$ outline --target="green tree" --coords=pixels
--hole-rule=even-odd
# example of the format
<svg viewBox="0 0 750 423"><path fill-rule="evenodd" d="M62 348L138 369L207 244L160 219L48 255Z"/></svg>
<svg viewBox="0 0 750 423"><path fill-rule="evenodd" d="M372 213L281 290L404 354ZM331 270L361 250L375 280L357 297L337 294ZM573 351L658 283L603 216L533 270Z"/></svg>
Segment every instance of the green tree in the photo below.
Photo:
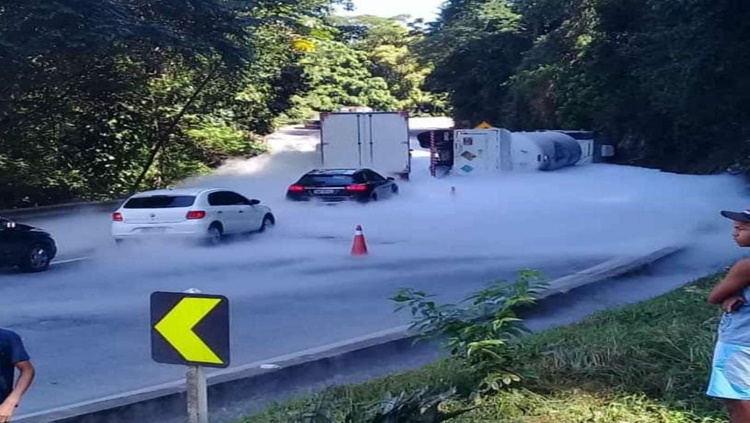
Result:
<svg viewBox="0 0 750 423"><path fill-rule="evenodd" d="M389 19L371 16L360 16L347 19L339 26L348 29L343 33L352 32L358 36L346 37L354 48L368 53L369 69L374 76L384 78L392 95L399 101L398 108L417 114L426 114L445 112L447 106L444 96L439 93L433 93L424 89L425 77L433 70L430 66L419 61L413 50L414 46L422 39L422 35L409 29L411 23L408 16L399 16Z"/></svg>
<svg viewBox="0 0 750 423"><path fill-rule="evenodd" d="M434 64L434 71L427 76L426 87L431 91L449 93L455 120L462 126L474 126L485 119L498 127L506 122L503 108L509 94L509 84L521 60L521 54L532 45L522 31L521 18L505 1L492 0L486 1L469 1L449 1L443 9L440 18L429 34L420 44L418 50L424 60Z"/></svg>
<svg viewBox="0 0 750 423"><path fill-rule="evenodd" d="M292 105L291 96L306 89L294 40L311 32L305 22L320 20L332 12L333 0L261 0L253 2L227 2L219 0L67 0L31 1L9 0L0 5L0 147L0 203L5 207L117 196L134 189L167 185L189 175L206 171L231 155L255 155L263 149L256 136L272 132L277 117Z"/></svg>
<svg viewBox="0 0 750 423"><path fill-rule="evenodd" d="M368 106L380 110L405 110L415 114L445 113L446 101L444 94L429 92L423 89L424 79L430 71L429 66L421 63L411 49L421 35L409 31L408 17L383 18L371 16L332 17L319 22L315 33L311 37L311 48L300 62L305 69L304 73L309 91L298 94L295 98L296 108L287 115L294 120L309 117L316 112L335 110L343 106L354 105Z"/></svg>
<svg viewBox="0 0 750 423"><path fill-rule="evenodd" d="M721 171L734 164L750 170L750 146L745 142L750 128L750 118L745 104L750 94L745 70L750 63L747 53L749 29L743 22L750 16L750 8L739 2L699 0L577 0L565 2L550 0L449 0L444 7L439 20L428 28L428 33L419 51L421 58L434 64L435 69L427 78L430 89L448 92L457 118L468 126L484 118L509 129L580 128L595 130L604 138L617 144L621 162L680 172L704 173Z"/></svg>
<svg viewBox="0 0 750 423"><path fill-rule="evenodd" d="M298 106L309 113L313 111L330 111L342 106L353 105L362 105L381 110L391 110L398 107L398 101L390 92L386 80L381 77L373 76L368 67L368 58L365 52L353 49L341 42L335 41L320 40L313 51L300 61L304 68L304 74L311 89L304 97L300 96L296 98Z"/></svg>

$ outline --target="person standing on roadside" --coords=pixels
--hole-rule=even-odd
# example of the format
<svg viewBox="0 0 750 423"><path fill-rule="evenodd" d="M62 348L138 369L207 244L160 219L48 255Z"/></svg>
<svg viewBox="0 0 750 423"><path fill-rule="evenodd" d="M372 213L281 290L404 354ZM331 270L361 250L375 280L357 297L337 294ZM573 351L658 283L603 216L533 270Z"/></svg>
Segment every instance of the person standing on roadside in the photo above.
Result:
<svg viewBox="0 0 750 423"><path fill-rule="evenodd" d="M718 337L714 352L711 374L706 394L724 400L732 423L750 423L750 259L741 259L732 266L726 275L712 290L707 299L709 303L720 305L723 312L718 328ZM733 221L733 238L739 247L750 247L750 209L741 212L721 211L721 215Z"/></svg>
<svg viewBox="0 0 750 423"><path fill-rule="evenodd" d="M22 397L31 385L35 375L35 369L31 362L21 337L13 331L0 328L0 423L5 423L10 422L16 409L20 403ZM17 382L15 379L15 370L19 369L19 376Z"/></svg>

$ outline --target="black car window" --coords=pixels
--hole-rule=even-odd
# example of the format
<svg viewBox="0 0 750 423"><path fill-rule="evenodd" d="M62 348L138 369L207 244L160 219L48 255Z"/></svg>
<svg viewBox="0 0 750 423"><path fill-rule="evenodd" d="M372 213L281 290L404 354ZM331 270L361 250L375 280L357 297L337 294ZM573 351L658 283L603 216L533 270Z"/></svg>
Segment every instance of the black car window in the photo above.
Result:
<svg viewBox="0 0 750 423"><path fill-rule="evenodd" d="M359 171L353 175L353 180L357 183L367 183L371 181L371 179L367 173L366 171Z"/></svg>
<svg viewBox="0 0 750 423"><path fill-rule="evenodd" d="M299 184L304 186L317 187L344 186L350 185L354 182L352 176L348 175L305 175L300 179Z"/></svg>
<svg viewBox="0 0 750 423"><path fill-rule="evenodd" d="M228 199L225 192L221 191L217 192L213 192L209 194L207 198L209 205L214 206L223 206L228 205Z"/></svg>
<svg viewBox="0 0 750 423"><path fill-rule="evenodd" d="M367 178L372 181L377 182L382 182L386 179L374 171L367 171Z"/></svg>
<svg viewBox="0 0 750 423"><path fill-rule="evenodd" d="M362 173L364 172L359 172L354 174L352 178L352 182L356 184L360 184L369 182L367 177Z"/></svg>
<svg viewBox="0 0 750 423"><path fill-rule="evenodd" d="M228 191L219 191L208 194L208 199L209 205L214 206L227 206L248 204L248 200L242 196L234 192Z"/></svg>
<svg viewBox="0 0 750 423"><path fill-rule="evenodd" d="M163 208L173 208L188 207L192 206L195 200L196 196L179 195L175 196L169 195L152 195L154 196L135 197L128 200L123 207L126 209L140 209Z"/></svg>
<svg viewBox="0 0 750 423"><path fill-rule="evenodd" d="M245 205L249 204L249 200L235 192L227 191L229 192L225 192L225 194L227 198L227 205Z"/></svg>

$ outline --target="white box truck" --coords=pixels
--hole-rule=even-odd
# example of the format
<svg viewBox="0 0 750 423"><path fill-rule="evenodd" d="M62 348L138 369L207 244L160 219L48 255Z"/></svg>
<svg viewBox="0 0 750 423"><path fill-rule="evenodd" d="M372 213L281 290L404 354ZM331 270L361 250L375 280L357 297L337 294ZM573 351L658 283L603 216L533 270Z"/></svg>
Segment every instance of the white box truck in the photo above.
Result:
<svg viewBox="0 0 750 423"><path fill-rule="evenodd" d="M409 142L409 117L407 112L332 112L321 114L321 133L320 154L322 167L330 169L335 168L369 168L387 176L396 176L402 179L408 179L411 168L411 158Z"/></svg>

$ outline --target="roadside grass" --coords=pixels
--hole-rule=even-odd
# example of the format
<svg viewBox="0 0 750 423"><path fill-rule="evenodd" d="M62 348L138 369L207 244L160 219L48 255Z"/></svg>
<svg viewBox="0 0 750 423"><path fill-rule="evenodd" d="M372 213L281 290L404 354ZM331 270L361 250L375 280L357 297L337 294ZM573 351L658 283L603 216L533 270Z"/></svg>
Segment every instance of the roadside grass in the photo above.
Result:
<svg viewBox="0 0 750 423"><path fill-rule="evenodd" d="M708 293L722 273L696 281L659 297L634 305L598 313L577 324L534 334L524 339L517 358L533 376L498 394L476 400L449 401L442 405L447 409L476 408L449 421L464 423L495 422L512 423L631 423L672 423L695 422L710 423L727 421L720 403L704 395L719 315L718 308L705 302ZM305 414L324 405L327 422L344 422L344 416L354 409L376 403L388 394L413 391L426 387L441 388L456 387L459 394L468 395L478 378L462 368L460 362L449 359L437 362L416 370L393 375L361 385L333 387L316 396L274 404L265 413L243 419L242 423L287 423L307 421Z"/></svg>

